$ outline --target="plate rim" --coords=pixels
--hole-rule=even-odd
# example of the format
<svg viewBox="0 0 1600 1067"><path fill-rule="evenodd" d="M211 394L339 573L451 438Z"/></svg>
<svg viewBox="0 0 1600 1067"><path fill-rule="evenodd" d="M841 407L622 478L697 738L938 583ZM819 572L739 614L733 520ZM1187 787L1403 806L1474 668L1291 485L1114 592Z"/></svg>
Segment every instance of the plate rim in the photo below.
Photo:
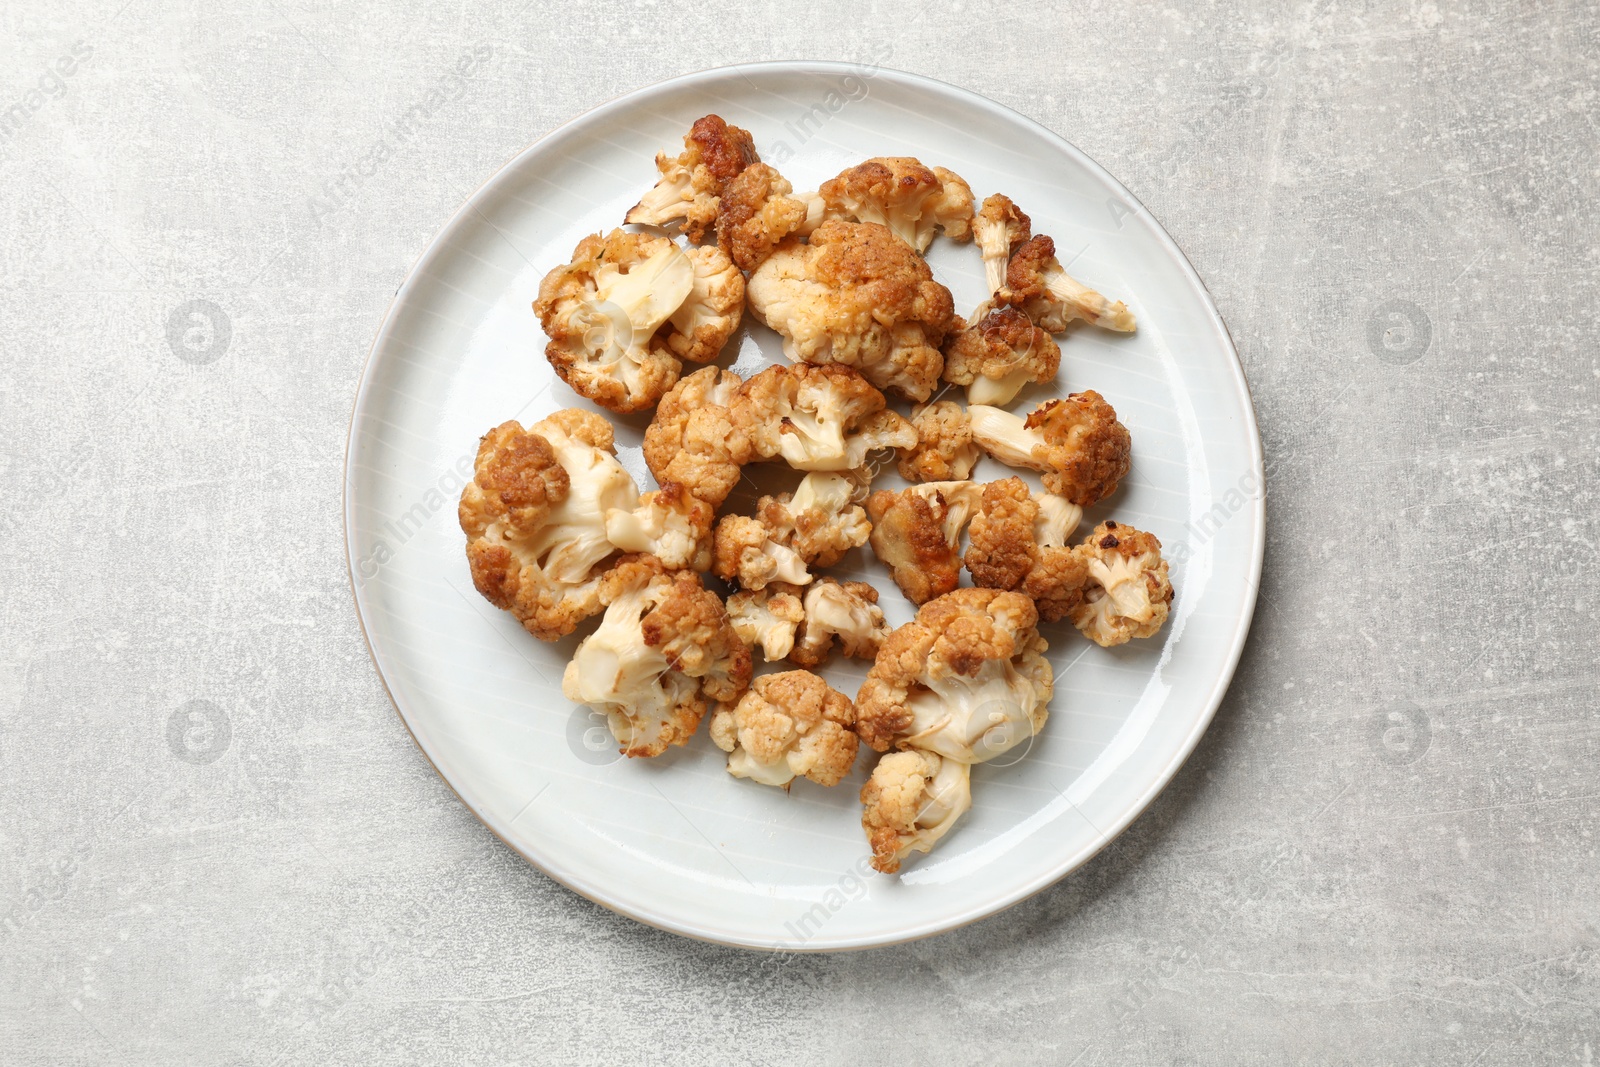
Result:
<svg viewBox="0 0 1600 1067"><path fill-rule="evenodd" d="M1099 854L1149 808L1192 754L1230 688L1251 629L1259 597L1265 547L1265 461L1251 388L1232 336L1206 284L1168 230L1122 182L1066 138L1028 116L983 94L933 77L880 65L826 60L775 60L705 68L638 86L580 112L517 151L472 191L442 224L412 264L391 299L361 367L346 436L341 473L341 512L346 570L358 626L383 690L414 745L457 800L499 841L540 872L567 889L619 915L653 928L707 943L759 952L828 953L891 947L958 930L1010 908L1058 883ZM1053 143L1120 196L1151 225L1161 247L1199 292L1211 325L1229 357L1228 368L1242 406L1252 470L1262 490L1247 509L1253 550L1247 581L1251 592L1236 620L1225 660L1200 713L1167 764L1109 829L1094 827L1098 836L1093 845L1036 875L1011 891L959 912L883 936L820 937L799 945L770 943L632 908L611 897L605 889L519 847L510 828L463 793L417 733L390 683L369 631L361 586L356 582L351 459L358 423L370 401L374 364L396 324L403 301L464 220L479 212L480 200L528 156L577 125L665 91L730 75L813 73L862 75L863 70L926 90L955 95L976 106L1003 114Z"/></svg>

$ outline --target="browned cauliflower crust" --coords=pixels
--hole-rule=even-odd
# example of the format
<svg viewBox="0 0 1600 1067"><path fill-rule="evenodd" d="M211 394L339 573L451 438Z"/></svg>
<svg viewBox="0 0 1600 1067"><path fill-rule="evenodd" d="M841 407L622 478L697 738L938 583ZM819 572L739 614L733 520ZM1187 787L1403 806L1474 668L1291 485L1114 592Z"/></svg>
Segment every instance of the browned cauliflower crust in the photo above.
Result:
<svg viewBox="0 0 1600 1067"><path fill-rule="evenodd" d="M981 505L971 521L965 563L977 587L1020 591L1032 598L1042 618L1053 623L1066 616L1081 603L1089 572L1083 555L1065 543L1081 519L1081 508L1054 494L1033 494L1022 479L1014 477L984 485Z"/></svg>
<svg viewBox="0 0 1600 1067"><path fill-rule="evenodd" d="M683 307L695 285L695 266L677 245L665 238L616 230L603 239L596 233L578 242L570 262L545 274L533 307L548 338L546 355L553 368L575 392L609 409L623 414L653 406L677 380L682 366L661 335L663 324Z"/></svg>
<svg viewBox="0 0 1600 1067"><path fill-rule="evenodd" d="M909 750L889 754L880 760L859 796L863 805L862 825L873 853L872 866L882 873L895 873L911 852L928 852L970 808L970 765L923 751Z"/></svg>
<svg viewBox="0 0 1600 1067"><path fill-rule="evenodd" d="M776 169L765 163L755 163L745 169L726 186L720 201L716 223L718 245L741 271L753 271L787 237L801 229L807 219L807 203L790 196L793 187Z"/></svg>
<svg viewBox="0 0 1600 1067"><path fill-rule="evenodd" d="M808 670L795 670L759 677L734 707L721 706L711 719L710 734L714 743L729 755L726 766L731 775L786 789L800 775L824 786L834 786L852 769L859 743L852 729L855 719L854 703Z"/></svg>
<svg viewBox="0 0 1600 1067"><path fill-rule="evenodd" d="M745 278L725 253L713 246L689 248L685 253L692 268L692 285L688 296L661 329L666 348L680 359L698 363L706 363L716 358L741 321L745 299Z"/></svg>
<svg viewBox="0 0 1600 1067"><path fill-rule="evenodd" d="M1116 418L1116 412L1099 393L1090 390L1045 402L1024 419L994 406L972 405L967 408L974 438L989 455L1007 465L1040 470L1047 489L1084 508L1113 493L1131 466L1131 435Z"/></svg>
<svg viewBox="0 0 1600 1067"><path fill-rule="evenodd" d="M878 593L872 586L861 582L839 582L832 578L822 578L806 590L803 603L804 618L797 632L796 640L788 658L799 666L813 668L825 662L837 638L842 655L855 658L874 658L889 631L883 612L877 605Z"/></svg>
<svg viewBox="0 0 1600 1067"><path fill-rule="evenodd" d="M475 587L493 604L514 614L529 632L543 640L557 640L601 608L599 581L616 549L606 536L606 515L614 509L633 509L638 489L612 454L613 432L606 420L592 413L569 408L525 429L513 421L502 424L481 439L473 480L463 490L457 516L467 539L467 555Z"/></svg>
<svg viewBox="0 0 1600 1067"><path fill-rule="evenodd" d="M879 752L895 746L934 752L959 762L974 763L990 760L1037 734L1048 717L1047 706L1053 691L1053 671L1043 654L1048 647L1037 631L1038 614L1032 601L1019 593L979 588L955 590L924 605L914 621L898 628L884 641L857 698L859 737Z"/></svg>
<svg viewBox="0 0 1600 1067"><path fill-rule="evenodd" d="M886 408L885 396L851 368L834 365L814 366L803 364L793 366L775 365L764 370L745 383L734 406L735 436L746 442L752 456L766 459L781 458L797 469L812 471L847 471L861 467L871 451L908 446L915 442L915 432L905 418Z"/></svg>
<svg viewBox="0 0 1600 1067"><path fill-rule="evenodd" d="M883 226L833 220L819 226L805 245L790 239L777 248L750 276L746 294L753 314L783 337L785 354L798 363L841 364L856 368L876 387L894 390L915 401L927 400L937 383L944 362L939 349L955 321L950 291L933 279L930 268L912 249Z"/></svg>
<svg viewBox="0 0 1600 1067"><path fill-rule="evenodd" d="M765 662L773 662L787 658L794 647L796 632L805 617L802 596L805 591L802 587L773 582L758 590L741 590L730 595L725 603L731 622L740 639L753 650L760 646Z"/></svg>
<svg viewBox="0 0 1600 1067"><path fill-rule="evenodd" d="M731 372L710 366L683 378L661 401L645 434L643 452L647 465L659 484L674 482L685 486L692 494L714 508L720 506L738 482L743 464L752 459L748 439L736 428L733 408L743 381Z"/></svg>
<svg viewBox="0 0 1600 1067"><path fill-rule="evenodd" d="M735 582L744 590L761 590L774 581L796 586L807 584L813 579L804 559L791 548L774 540L768 527L756 518L727 514L717 522L713 540L713 572L725 581Z"/></svg>
<svg viewBox="0 0 1600 1067"><path fill-rule="evenodd" d="M794 550L808 566L832 567L850 550L866 543L872 528L864 509L853 501L859 489L852 479L840 473L813 472L806 475L794 492L762 497L758 505L758 516L773 540Z"/></svg>
<svg viewBox="0 0 1600 1067"><path fill-rule="evenodd" d="M707 700L729 703L739 700L751 677L751 653L734 631L720 598L703 588L698 574L688 571L669 571L651 556L626 556L602 579L600 596L606 611L598 629L580 643L564 673L562 687L567 699L605 711L612 733L629 757L657 756L671 746L686 744L705 713Z"/></svg>
<svg viewBox="0 0 1600 1067"><path fill-rule="evenodd" d="M912 447L899 449L897 468L902 477L914 482L967 480L982 452L973 439L967 412L957 402L940 400L914 408L911 422L918 435L918 442Z"/></svg>
<svg viewBox="0 0 1600 1067"><path fill-rule="evenodd" d="M939 227L952 239L964 240L970 237L973 214L973 195L967 183L948 169L927 167L912 157L877 157L842 172L819 187L826 217L883 225L918 252L925 252Z"/></svg>
<svg viewBox="0 0 1600 1067"><path fill-rule="evenodd" d="M993 194L984 200L981 209L973 219L972 228L985 268L987 287L992 296L1006 286L1007 268L1011 257L1020 246L1031 238L1031 219L1007 197L1002 194Z"/></svg>
<svg viewBox="0 0 1600 1067"><path fill-rule="evenodd" d="M875 555L890 568L894 581L913 603L921 605L958 587L961 562L959 547L961 532L981 498L981 487L970 481L929 482L898 491L881 490L868 497L867 509L873 523L870 540Z"/></svg>
<svg viewBox="0 0 1600 1067"><path fill-rule="evenodd" d="M1083 633L1105 648L1122 644L1131 639L1154 636L1167 619L1173 592L1159 540L1153 535L1113 521L1105 521L1075 550L1086 563L1087 580L1082 600L1071 612L1072 623Z"/></svg>
<svg viewBox="0 0 1600 1067"><path fill-rule="evenodd" d="M1009 403L1028 382L1043 384L1053 380L1060 366L1060 348L1049 333L1033 324L1027 315L1012 306L989 310L980 320L949 338L945 350L944 380L967 387L969 403L1002 406Z"/></svg>
<svg viewBox="0 0 1600 1067"><path fill-rule="evenodd" d="M674 482L664 482L658 490L642 494L636 507L631 510L611 509L606 513L605 528L607 539L624 552L653 554L670 568L689 567L703 572L711 567L712 524L715 509L691 494L686 487Z"/></svg>
<svg viewBox="0 0 1600 1067"><path fill-rule="evenodd" d="M747 167L758 160L752 137L746 130L728 124L716 114L709 114L695 121L684 139L685 152L671 159L663 152L656 156L656 167L663 177L625 216L626 223L662 226L674 225L698 244L716 221L719 198L728 183Z"/></svg>
<svg viewBox="0 0 1600 1067"><path fill-rule="evenodd" d="M1113 331L1130 332L1136 330L1136 318L1121 301L1113 302L1067 275L1056 258L1053 239L1038 234L1016 249L1008 264L1005 287L994 295L999 302L1019 307L1040 327L1052 333L1062 332L1071 320L1080 319Z"/></svg>

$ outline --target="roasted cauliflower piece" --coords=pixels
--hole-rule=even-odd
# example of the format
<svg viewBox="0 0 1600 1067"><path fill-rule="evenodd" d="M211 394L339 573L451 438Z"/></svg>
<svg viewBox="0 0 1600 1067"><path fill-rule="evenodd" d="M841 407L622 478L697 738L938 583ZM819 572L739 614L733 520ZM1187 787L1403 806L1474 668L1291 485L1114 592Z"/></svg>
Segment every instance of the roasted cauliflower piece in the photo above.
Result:
<svg viewBox="0 0 1600 1067"><path fill-rule="evenodd" d="M1136 329L1136 318L1121 301L1113 302L1069 276L1056 259L1054 241L1046 235L1038 235L1025 242L1015 252L1008 263L1005 287L995 295L998 301L1021 308L1033 322L1051 333L1060 333L1075 318L1113 331L1131 332Z"/></svg>
<svg viewBox="0 0 1600 1067"><path fill-rule="evenodd" d="M634 509L610 508L605 515L605 535L615 547L625 552L652 554L672 569L687 567L703 572L711 567L711 539L714 508L690 494L686 487L669 481L658 490L642 494Z"/></svg>
<svg viewBox="0 0 1600 1067"><path fill-rule="evenodd" d="M758 505L758 517L774 540L793 549L808 566L832 567L850 550L866 543L872 528L864 509L854 501L860 490L855 481L843 474L813 471L804 477L794 492L762 497Z"/></svg>
<svg viewBox="0 0 1600 1067"><path fill-rule="evenodd" d="M873 853L872 866L881 873L895 873L911 852L928 852L971 807L970 765L927 752L911 750L886 755L878 763L860 795L863 806L862 825Z"/></svg>
<svg viewBox="0 0 1600 1067"><path fill-rule="evenodd" d="M1029 382L1043 384L1053 380L1060 366L1060 348L1048 332L1038 327L1020 310L1009 306L988 311L972 325L951 336L945 347L944 380L967 387L968 403L993 406L1005 406Z"/></svg>
<svg viewBox="0 0 1600 1067"><path fill-rule="evenodd" d="M939 349L955 321L950 291L934 280L926 262L885 227L830 219L818 227L806 245L789 239L772 252L750 276L746 293L754 316L783 336L786 355L797 363L842 364L857 369L877 388L894 390L915 401L927 400L937 382L944 363Z"/></svg>
<svg viewBox="0 0 1600 1067"><path fill-rule="evenodd" d="M887 409L883 395L854 370L841 366L775 365L752 377L742 388L734 408L735 434L747 442L752 456L769 459L781 457L794 468L809 471L842 471L860 468L871 451L908 446L915 442L915 432L905 418Z"/></svg>
<svg viewBox="0 0 1600 1067"><path fill-rule="evenodd" d="M569 408L525 429L512 420L487 433L480 443L473 480L463 490L457 516L467 539L467 557L476 589L495 606L512 612L528 631L542 640L558 640L601 609L600 580L616 548L607 538L606 515L614 509L631 510L637 503L637 487L613 456L613 430L602 416Z"/></svg>
<svg viewBox="0 0 1600 1067"><path fill-rule="evenodd" d="M771 530L758 519L745 516L727 515L718 520L713 537L713 572L725 581L735 582L744 590L761 590L774 581L796 586L808 584L813 580L804 559L793 549L773 539Z"/></svg>
<svg viewBox="0 0 1600 1067"><path fill-rule="evenodd" d="M795 643L789 654L790 661L800 666L814 668L826 660L837 638L842 655L855 658L874 658L889 631L883 612L877 605L878 593L872 586L861 582L839 582L832 578L821 578L806 591L803 602L804 618L798 629Z"/></svg>
<svg viewBox="0 0 1600 1067"><path fill-rule="evenodd" d="M661 332L666 348L680 359L703 364L715 359L740 324L745 298L745 278L725 253L713 246L688 248L684 253L692 267L692 283L688 296L662 327Z"/></svg>
<svg viewBox="0 0 1600 1067"><path fill-rule="evenodd" d="M1019 593L981 588L955 590L924 605L914 621L896 629L883 643L857 698L859 737L879 752L894 746L930 751L965 764L991 760L1034 736L1045 723L1053 690L1053 671L1043 654L1048 647L1037 631L1038 614L1032 601Z"/></svg>
<svg viewBox="0 0 1600 1067"><path fill-rule="evenodd" d="M1086 564L1087 578L1081 602L1071 610L1071 620L1077 629L1103 647L1117 646L1133 638L1152 637L1166 621L1173 593L1159 541L1154 535L1111 521L1102 522L1076 550Z"/></svg>
<svg viewBox="0 0 1600 1067"><path fill-rule="evenodd" d="M750 683L751 655L733 629L720 598L703 588L698 575L688 570L669 571L653 556L624 556L601 582L600 597L606 610L598 629L579 644L563 675L562 690L567 698L606 713L611 731L629 757L658 756L670 746L686 744L705 713L707 701L735 703Z"/></svg>
<svg viewBox="0 0 1600 1067"><path fill-rule="evenodd" d="M662 179L627 213L624 222L677 228L699 244L716 221L719 199L727 184L758 158L751 135L746 130L730 125L713 113L696 120L684 139L685 151L675 158L659 152L655 162Z"/></svg>
<svg viewBox="0 0 1600 1067"><path fill-rule="evenodd" d="M914 482L959 481L967 479L982 453L972 436L970 421L965 410L956 401L941 401L920 405L913 410L911 423L918 435L918 442L911 447L899 449L897 468L902 477Z"/></svg>
<svg viewBox="0 0 1600 1067"><path fill-rule="evenodd" d="M545 274L533 307L549 339L545 353L553 368L575 392L614 412L626 413L650 407L677 381L682 365L657 332L681 308L695 286L695 266L683 250L667 238L615 230L608 236L590 235L577 244L570 262Z"/></svg>
<svg viewBox="0 0 1600 1067"><path fill-rule="evenodd" d="M753 458L747 437L736 428L734 410L743 381L732 372L709 366L683 378L662 399L644 436L643 452L647 465L659 484L677 483L686 487L694 496L715 508L721 505L740 479L742 466Z"/></svg>
<svg viewBox="0 0 1600 1067"><path fill-rule="evenodd" d="M1115 491L1120 480L1128 474L1131 462L1131 437L1103 396L1091 390L1041 404L1026 419L993 406L971 405L968 409L973 438L991 456L1007 465L1040 470L1046 488L1085 508Z"/></svg>
<svg viewBox="0 0 1600 1067"><path fill-rule="evenodd" d="M1007 268L1011 257L1020 246L1031 238L1031 219L1003 194L995 194L986 198L972 222L972 229L984 264L987 286L992 297L1006 286Z"/></svg>
<svg viewBox="0 0 1600 1067"><path fill-rule="evenodd" d="M818 191L823 201L825 217L883 225L919 253L927 250L938 228L957 241L970 238L973 215L973 195L967 183L948 169L927 167L912 157L878 157L849 168L823 184Z"/></svg>
<svg viewBox="0 0 1600 1067"><path fill-rule="evenodd" d="M980 506L971 521L965 563L977 587L1019 591L1033 599L1042 619L1052 622L1062 619L1081 603L1088 578L1087 560L1066 542L1081 520L1082 509L1055 494L1032 492L1021 478L1014 477L984 485Z"/></svg>
<svg viewBox="0 0 1600 1067"><path fill-rule="evenodd" d="M890 568L894 581L913 603L921 605L958 587L961 566L960 545L961 532L981 498L982 488L970 481L928 482L899 491L881 490L870 495L866 507L873 523L869 542L878 558Z"/></svg>
<svg viewBox="0 0 1600 1067"><path fill-rule="evenodd" d="M718 245L739 269L747 272L755 270L784 239L797 232L805 225L808 215L808 203L792 196L792 186L776 169L765 163L754 163L729 182L721 198L716 221Z"/></svg>
<svg viewBox="0 0 1600 1067"><path fill-rule="evenodd" d="M794 646L797 629L805 618L802 587L773 582L758 590L741 590L730 595L725 604L735 631L743 642L753 650L760 646L765 662L773 662L787 658Z"/></svg>
<svg viewBox="0 0 1600 1067"><path fill-rule="evenodd" d="M727 769L733 776L787 789L795 777L803 777L824 786L834 786L852 769L859 743L852 729L855 719L854 703L810 671L797 670L761 676L734 706L721 706L711 719L710 734L713 742L728 754Z"/></svg>

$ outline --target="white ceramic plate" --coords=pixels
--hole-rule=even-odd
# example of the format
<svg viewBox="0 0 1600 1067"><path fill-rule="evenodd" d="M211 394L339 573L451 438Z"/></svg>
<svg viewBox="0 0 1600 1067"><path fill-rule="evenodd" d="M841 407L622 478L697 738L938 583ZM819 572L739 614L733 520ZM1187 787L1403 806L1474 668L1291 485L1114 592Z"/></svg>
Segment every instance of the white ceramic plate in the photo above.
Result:
<svg viewBox="0 0 1600 1067"><path fill-rule="evenodd" d="M732 67L691 75L631 93L574 120L520 154L473 195L432 243L395 297L360 383L348 448L344 517L356 602L378 670L419 747L472 811L531 863L582 895L656 927L731 945L802 950L855 948L910 940L973 922L1048 886L1091 857L1145 808L1195 746L1227 687L1250 623L1263 549L1262 458L1246 383L1222 321L1192 268L1159 225L1116 180L1054 133L991 101L936 81L893 71L811 62ZM1035 232L1053 235L1071 274L1130 305L1141 325L1131 337L1082 328L1065 338L1058 386L1023 394L1024 411L1043 396L1092 387L1108 397L1134 436L1134 474L1084 521L1113 517L1157 533L1174 559L1175 610L1159 637L1106 651L1064 626L1046 627L1058 681L1050 722L1024 758L974 769L972 811L932 854L909 862L898 877L870 873L856 795L875 758L865 749L853 776L831 790L800 780L789 793L730 778L704 727L690 745L653 760L620 760L599 718L563 699L559 679L578 638L543 645L474 592L454 511L480 434L510 417L527 423L581 401L552 375L530 302L538 282L586 233L613 228L654 179L653 154L677 148L692 119L711 111L753 132L759 152L803 190L870 155L913 155L963 174L979 198L1003 190L1032 215ZM939 238L929 260L964 312L985 296L977 251ZM783 358L776 335L751 323L723 356L743 374ZM914 614L876 562L855 552L836 573L874 581L895 624ZM619 455L644 488L652 486L639 451L643 419L619 421ZM825 676L853 695L866 665L834 659ZM986 461L975 478L1009 474Z"/></svg>

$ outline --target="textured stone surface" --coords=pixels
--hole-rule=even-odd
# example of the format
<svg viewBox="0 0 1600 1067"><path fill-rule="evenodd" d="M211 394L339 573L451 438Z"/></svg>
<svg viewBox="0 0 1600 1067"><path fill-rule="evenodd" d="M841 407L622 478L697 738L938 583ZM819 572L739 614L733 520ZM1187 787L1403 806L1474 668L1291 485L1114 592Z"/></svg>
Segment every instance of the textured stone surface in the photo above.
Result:
<svg viewBox="0 0 1600 1067"><path fill-rule="evenodd" d="M1600 731L1596 727L1597 471L1596 10L1577 3L1294 3L1008 5L998 16L960 5L910 21L894 6L826 1L797 5L310 4L307 0L68 0L0 9L0 108L22 105L0 136L0 612L0 1057L9 1063L856 1063L917 1058L944 1063L1589 1063L1600 1040ZM347 590L338 507L343 444L355 381L374 330L411 261L472 187L531 139L619 91L708 65L796 55L879 61L974 88L1059 130L1130 185L1186 249L1229 321L1253 386L1270 463L1268 560L1254 632L1232 690L1199 750L1151 810L1079 874L1003 915L930 942L856 955L775 959L688 942L620 919L552 884L481 830L413 748L369 664ZM437 89L443 102L382 160L365 153L395 118Z"/></svg>

